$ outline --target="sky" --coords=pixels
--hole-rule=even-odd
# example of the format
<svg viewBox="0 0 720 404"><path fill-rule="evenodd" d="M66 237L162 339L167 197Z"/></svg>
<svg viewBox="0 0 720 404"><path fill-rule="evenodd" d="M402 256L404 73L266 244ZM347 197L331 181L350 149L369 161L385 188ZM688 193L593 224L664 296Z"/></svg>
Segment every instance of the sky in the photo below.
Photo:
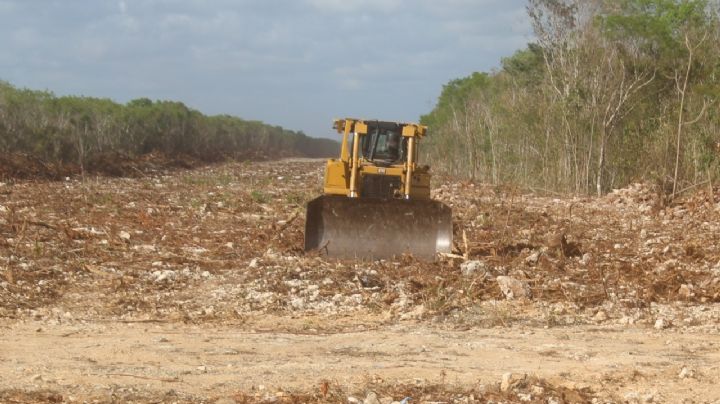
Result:
<svg viewBox="0 0 720 404"><path fill-rule="evenodd" d="M141 97L179 101L206 114L228 114L302 131L315 137L333 137L332 118L348 117L413 122L433 108L445 82L479 71L489 71L500 66L500 61L533 40L524 0L0 0L0 79L19 87L52 91L58 95L76 95L109 98L122 103Z"/></svg>

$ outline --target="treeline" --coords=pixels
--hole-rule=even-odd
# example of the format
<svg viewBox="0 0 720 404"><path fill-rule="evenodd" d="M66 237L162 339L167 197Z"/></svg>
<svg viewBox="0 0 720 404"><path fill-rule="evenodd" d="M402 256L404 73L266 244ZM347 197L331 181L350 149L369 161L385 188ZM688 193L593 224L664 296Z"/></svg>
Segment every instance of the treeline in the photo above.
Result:
<svg viewBox="0 0 720 404"><path fill-rule="evenodd" d="M450 174L495 184L516 184L524 187L583 194L600 194L638 180L653 180L664 193L673 196L688 188L716 181L720 175L720 30L717 1L695 0L529 0L528 8L537 41L503 61L500 69L452 81L445 86L434 110L421 119L431 130L424 151L435 168Z"/></svg>
<svg viewBox="0 0 720 404"><path fill-rule="evenodd" d="M49 92L20 89L0 80L0 155L23 154L48 162L77 164L82 170L88 161L98 162L103 156L120 155L130 158L137 158L154 152L169 157L186 157L205 162L213 162L228 159L264 159L294 156L311 157L325 157L338 154L338 143L332 140L311 138L300 132L296 132L254 121L248 121L232 116L207 116L178 102L154 101L144 98L133 100L124 105L108 99L69 96L59 97Z"/></svg>

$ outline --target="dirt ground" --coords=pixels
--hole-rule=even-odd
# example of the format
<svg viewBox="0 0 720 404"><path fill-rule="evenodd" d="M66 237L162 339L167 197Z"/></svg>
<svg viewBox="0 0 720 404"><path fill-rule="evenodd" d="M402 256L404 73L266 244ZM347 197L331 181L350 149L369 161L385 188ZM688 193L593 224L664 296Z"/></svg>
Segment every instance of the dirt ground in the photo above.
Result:
<svg viewBox="0 0 720 404"><path fill-rule="evenodd" d="M636 184L598 199L540 195L524 191L437 179L433 196L454 208L455 252L431 264L409 258L369 263L335 260L302 251L304 204L320 192L324 163L316 160L288 160L279 162L236 163L193 170L145 172L134 178L71 178L61 181L14 181L0 186L0 402L394 402L409 396L413 402L720 402L720 210L718 189L696 190L674 205L665 206L648 185Z"/></svg>

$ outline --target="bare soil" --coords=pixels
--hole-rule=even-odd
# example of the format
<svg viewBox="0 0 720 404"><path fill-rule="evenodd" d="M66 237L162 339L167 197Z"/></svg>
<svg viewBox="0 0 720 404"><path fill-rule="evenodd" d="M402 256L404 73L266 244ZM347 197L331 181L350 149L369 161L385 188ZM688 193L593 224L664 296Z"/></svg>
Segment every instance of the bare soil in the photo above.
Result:
<svg viewBox="0 0 720 404"><path fill-rule="evenodd" d="M57 161L45 161L31 155L15 153L5 153L0 156L0 181L31 180L61 180L74 176L97 175L112 177L140 177L167 172L180 168L188 169L202 166L201 162L189 156L169 156L158 153L151 153L135 158L118 153L107 153L95 155L83 162L83 164ZM255 156L247 156L251 158Z"/></svg>
<svg viewBox="0 0 720 404"><path fill-rule="evenodd" d="M664 206L650 187L639 183L601 198L552 197L438 178L433 196L453 207L456 244L454 254L429 264L406 256L394 261L364 262L341 261L302 251L304 203L320 193L324 165L320 160L297 160L229 164L193 170L146 172L134 178L71 178L59 181L14 181L0 185L0 378L0 402L349 402L389 402L411 396L414 402L715 402L720 401L720 350L720 196L716 190L700 190L673 205Z"/></svg>

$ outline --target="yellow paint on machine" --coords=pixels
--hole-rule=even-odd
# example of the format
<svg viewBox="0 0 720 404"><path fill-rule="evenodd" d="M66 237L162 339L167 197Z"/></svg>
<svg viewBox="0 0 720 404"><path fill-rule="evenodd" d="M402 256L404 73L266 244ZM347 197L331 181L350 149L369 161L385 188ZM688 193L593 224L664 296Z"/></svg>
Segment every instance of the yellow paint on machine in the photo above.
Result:
<svg viewBox="0 0 720 404"><path fill-rule="evenodd" d="M417 149L401 164L391 165L387 167L378 167L375 163L367 161L364 157L358 156L357 160L352 157L348 145L351 134L355 138L359 138L368 134L368 123L363 120L347 118L335 120L333 128L343 135L340 158L328 160L326 168L324 190L325 194L351 196L351 191L353 187L351 183L353 167L357 162L357 168L355 189L358 197L362 196L362 178L366 175L385 175L401 178L401 193L409 198L424 199L430 199L430 175L428 166L418 167L416 163L417 159ZM404 138L412 139L411 143L416 144L418 140L425 136L427 130L426 126L410 123L397 123ZM408 185L408 172L410 172L410 180Z"/></svg>
<svg viewBox="0 0 720 404"><path fill-rule="evenodd" d="M418 151L420 142L427 132L427 127L413 123L345 118L334 121L333 127L342 137L340 157L327 161L324 180L324 195L308 204L305 240L305 250L323 250L327 255L343 258L376 259L408 254L433 260L437 253L450 253L452 245L452 221L450 208L441 203L430 199L430 168L418 165Z"/></svg>

